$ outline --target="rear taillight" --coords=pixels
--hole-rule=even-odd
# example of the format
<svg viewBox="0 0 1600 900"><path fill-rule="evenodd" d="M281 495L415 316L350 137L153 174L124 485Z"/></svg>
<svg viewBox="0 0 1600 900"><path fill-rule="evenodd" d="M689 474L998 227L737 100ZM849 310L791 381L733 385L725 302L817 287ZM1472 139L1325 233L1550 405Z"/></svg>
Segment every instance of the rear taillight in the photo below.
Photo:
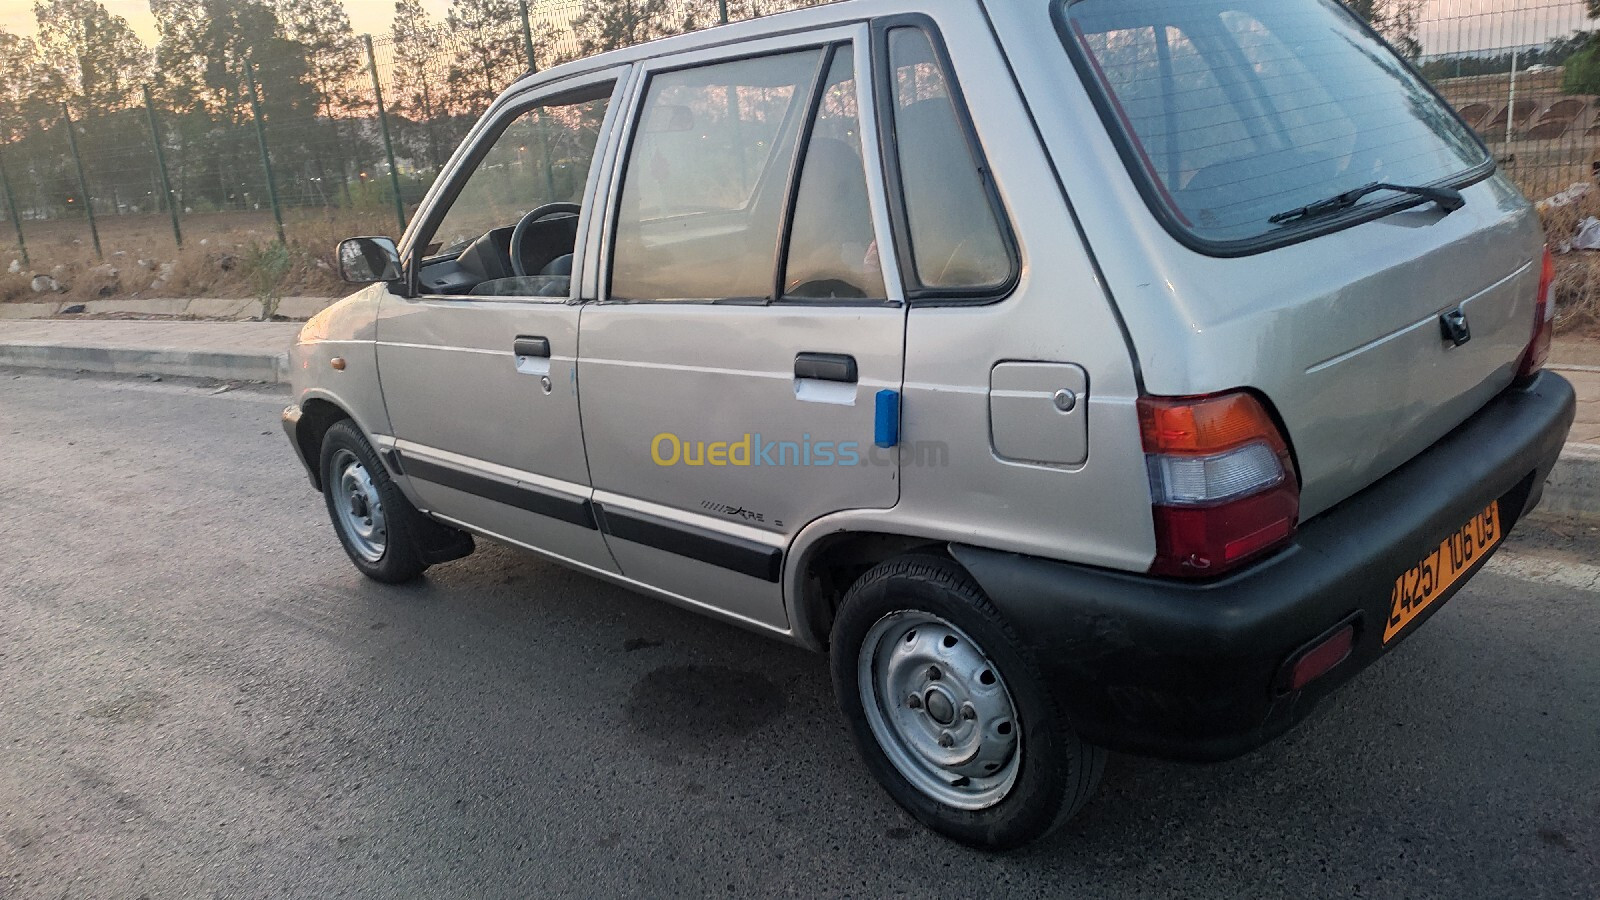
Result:
<svg viewBox="0 0 1600 900"><path fill-rule="evenodd" d="M1547 246L1543 253L1541 277L1537 295L1533 333L1520 363L1517 375L1518 379L1528 379L1539 373L1547 361L1553 337L1553 326L1556 310L1554 294L1555 269L1552 254Z"/></svg>
<svg viewBox="0 0 1600 900"><path fill-rule="evenodd" d="M1298 516L1299 487L1284 437L1259 400L1249 393L1232 392L1210 396L1179 398L1145 397L1139 399L1139 416L1151 488L1157 545L1152 574L1193 578L1214 577L1285 544L1293 534Z"/></svg>

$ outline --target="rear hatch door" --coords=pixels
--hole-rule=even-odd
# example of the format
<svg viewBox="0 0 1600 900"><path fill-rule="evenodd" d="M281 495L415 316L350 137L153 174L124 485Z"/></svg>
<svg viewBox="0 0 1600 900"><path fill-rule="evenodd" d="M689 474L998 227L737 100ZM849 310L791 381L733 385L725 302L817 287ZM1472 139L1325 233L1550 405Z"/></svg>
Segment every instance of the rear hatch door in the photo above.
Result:
<svg viewBox="0 0 1600 900"><path fill-rule="evenodd" d="M1111 223L1086 214L1085 228L1129 331L1149 394L1194 395L1246 386L1266 395L1283 420L1301 469L1303 516L1312 516L1391 471L1448 432L1508 385L1532 331L1541 239L1536 219L1521 196L1497 175L1483 145L1414 72L1348 12L1328 0L1079 0L1055 8L1060 36L1150 217L1133 214ZM1465 206L1453 211L1411 193L1381 187L1343 203L1325 201L1378 183L1459 191ZM1460 313L1471 340L1449 340L1440 319Z"/></svg>

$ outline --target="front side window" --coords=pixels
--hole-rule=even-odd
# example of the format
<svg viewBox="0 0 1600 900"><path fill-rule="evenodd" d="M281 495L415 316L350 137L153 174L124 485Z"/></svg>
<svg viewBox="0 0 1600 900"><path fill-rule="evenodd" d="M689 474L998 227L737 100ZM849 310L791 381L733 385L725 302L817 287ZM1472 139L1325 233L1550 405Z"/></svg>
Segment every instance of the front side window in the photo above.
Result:
<svg viewBox="0 0 1600 900"><path fill-rule="evenodd" d="M1103 92L1108 125L1125 135L1129 167L1155 189L1148 192L1180 227L1204 242L1246 244L1283 239L1317 221L1283 214L1375 182L1430 187L1462 180L1490 165L1482 145L1389 49L1373 38L1331 0L1064 0L1071 33L1066 39L1078 45L1091 85ZM1355 211L1391 200L1397 195L1381 191L1360 202Z"/></svg>
<svg viewBox="0 0 1600 900"><path fill-rule="evenodd" d="M825 47L656 74L650 79L627 160L615 227L610 296L619 300L689 300L771 298L774 288L775 257L795 149Z"/></svg>
<svg viewBox="0 0 1600 900"><path fill-rule="evenodd" d="M430 235L423 236L421 280L424 293L505 296L567 296L578 221L577 216L596 151L613 85L609 83L516 112L472 169Z"/></svg>

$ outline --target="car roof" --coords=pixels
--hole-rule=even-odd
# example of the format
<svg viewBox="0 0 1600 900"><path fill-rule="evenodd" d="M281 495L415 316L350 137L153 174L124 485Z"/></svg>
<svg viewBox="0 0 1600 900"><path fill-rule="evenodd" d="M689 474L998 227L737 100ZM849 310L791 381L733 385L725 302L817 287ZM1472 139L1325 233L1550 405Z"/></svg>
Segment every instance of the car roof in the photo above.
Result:
<svg viewBox="0 0 1600 900"><path fill-rule="evenodd" d="M880 0L834 0L815 6L792 10L725 25L719 25L604 52L565 63L537 73L530 73L517 80L505 93L510 94L578 75L660 57L750 40L863 21L877 15L907 12L907 4Z"/></svg>

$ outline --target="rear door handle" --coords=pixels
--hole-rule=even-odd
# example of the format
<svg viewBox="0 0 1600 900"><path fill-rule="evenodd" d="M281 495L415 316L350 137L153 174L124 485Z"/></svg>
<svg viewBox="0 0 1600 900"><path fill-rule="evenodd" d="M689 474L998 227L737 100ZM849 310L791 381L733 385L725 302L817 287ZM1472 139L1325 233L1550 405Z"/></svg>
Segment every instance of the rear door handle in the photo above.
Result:
<svg viewBox="0 0 1600 900"><path fill-rule="evenodd" d="M548 359L551 355L549 339L543 337L518 336L514 342L514 354L519 357L539 357Z"/></svg>
<svg viewBox="0 0 1600 900"><path fill-rule="evenodd" d="M858 372L856 360L851 355L804 352L796 355L794 373L796 378L855 384L858 380Z"/></svg>

